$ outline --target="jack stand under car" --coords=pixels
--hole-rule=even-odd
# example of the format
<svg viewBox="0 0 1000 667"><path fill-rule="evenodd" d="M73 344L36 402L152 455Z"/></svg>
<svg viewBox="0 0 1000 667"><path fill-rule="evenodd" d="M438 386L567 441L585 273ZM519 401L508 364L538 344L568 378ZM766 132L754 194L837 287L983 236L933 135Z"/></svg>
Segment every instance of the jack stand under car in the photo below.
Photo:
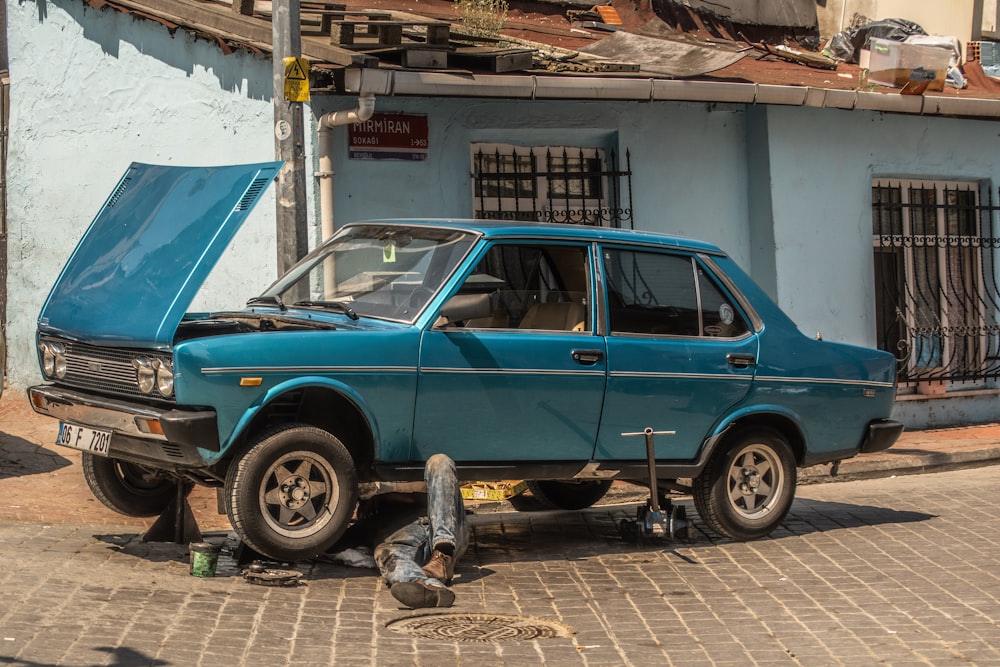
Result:
<svg viewBox="0 0 1000 667"><path fill-rule="evenodd" d="M637 509L637 517L635 521L624 519L619 522L619 532L625 540L635 542L645 539L689 540L691 536L691 525L686 516L685 508L674 504L665 497L661 498L658 492L653 435L673 435L676 431L655 431L649 426L640 432L622 433L623 437L645 436L647 460L648 464L650 497L646 506L642 506Z"/></svg>

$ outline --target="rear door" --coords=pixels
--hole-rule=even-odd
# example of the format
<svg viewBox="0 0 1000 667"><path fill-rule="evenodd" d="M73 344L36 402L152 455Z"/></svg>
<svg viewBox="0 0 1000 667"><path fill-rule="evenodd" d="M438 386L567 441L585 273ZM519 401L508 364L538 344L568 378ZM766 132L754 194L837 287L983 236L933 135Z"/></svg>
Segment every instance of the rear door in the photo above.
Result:
<svg viewBox="0 0 1000 667"><path fill-rule="evenodd" d="M747 325L738 305L696 255L631 248L604 246L602 255L607 295L607 346L609 377L602 420L594 456L595 460L642 460L646 455L644 438L622 436L649 428L677 433L656 437L656 459L693 460L702 442L721 414L746 396L752 384L758 349L758 337Z"/></svg>

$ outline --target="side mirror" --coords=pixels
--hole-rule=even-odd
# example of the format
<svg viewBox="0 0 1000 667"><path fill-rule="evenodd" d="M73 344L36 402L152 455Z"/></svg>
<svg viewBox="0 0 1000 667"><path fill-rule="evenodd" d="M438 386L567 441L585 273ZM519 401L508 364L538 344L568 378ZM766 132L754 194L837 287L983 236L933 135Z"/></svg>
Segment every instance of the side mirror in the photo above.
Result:
<svg viewBox="0 0 1000 667"><path fill-rule="evenodd" d="M493 311L489 294L483 293L481 294L460 294L452 297L443 306L435 326L442 326L460 321L476 318L490 317Z"/></svg>

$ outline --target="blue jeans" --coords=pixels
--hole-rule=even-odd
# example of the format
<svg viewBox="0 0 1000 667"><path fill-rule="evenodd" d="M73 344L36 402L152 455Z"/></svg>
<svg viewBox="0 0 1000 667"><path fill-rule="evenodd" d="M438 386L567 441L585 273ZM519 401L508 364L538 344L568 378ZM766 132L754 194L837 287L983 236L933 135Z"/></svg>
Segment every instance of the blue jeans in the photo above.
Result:
<svg viewBox="0 0 1000 667"><path fill-rule="evenodd" d="M401 582L428 581L433 584L444 584L426 576L420 568L430 560L435 548L441 545L451 545L456 563L467 548L469 541L469 531L454 462L447 455L435 454L425 464L424 478L427 488L427 514L403 526L380 541L374 549L374 558L383 577L390 586Z"/></svg>

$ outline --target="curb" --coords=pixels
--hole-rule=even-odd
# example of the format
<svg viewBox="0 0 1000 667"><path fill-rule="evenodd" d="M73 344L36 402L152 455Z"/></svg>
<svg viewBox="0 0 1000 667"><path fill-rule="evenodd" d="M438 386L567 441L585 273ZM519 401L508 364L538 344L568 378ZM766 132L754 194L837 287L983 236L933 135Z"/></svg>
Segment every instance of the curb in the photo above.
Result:
<svg viewBox="0 0 1000 667"><path fill-rule="evenodd" d="M822 464L801 469L798 478L799 484L816 484L895 475L905 475L1000 463L1000 446L991 446L978 449L949 452L931 451L918 454L886 454L881 456L859 457L842 461L836 475L830 475L831 464Z"/></svg>

